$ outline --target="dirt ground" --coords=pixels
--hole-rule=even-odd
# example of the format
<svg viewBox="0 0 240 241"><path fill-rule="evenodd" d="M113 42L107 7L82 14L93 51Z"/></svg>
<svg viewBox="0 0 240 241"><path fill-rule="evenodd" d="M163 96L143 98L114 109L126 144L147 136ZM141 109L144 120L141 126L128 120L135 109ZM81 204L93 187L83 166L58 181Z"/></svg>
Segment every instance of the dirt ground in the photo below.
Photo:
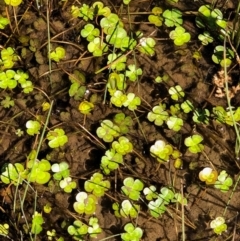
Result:
<svg viewBox="0 0 240 241"><path fill-rule="evenodd" d="M199 171L211 162L216 168L227 171L236 181L239 176L239 169L234 151L235 135L232 127L221 125L212 121L207 125L194 123L191 118L186 119L183 128L177 133L164 126L158 127L149 122L146 117L150 107L164 100L170 106L173 102L168 96L168 87L178 84L183 88L187 96L197 107L210 109L217 105L228 106L225 98L215 98L212 77L219 69L211 60L212 45L202 48L202 57L199 61L193 60L192 55L201 45L197 38L198 30L195 26L194 15L187 15L184 25L192 37L187 46L176 48L168 37L168 28L157 28L147 22L147 14L132 15L132 28L148 34L157 39L156 54L152 57L136 54L137 64L143 69L143 74L138 83L130 86L128 90L141 97L143 103L136 112L142 126L135 120L129 135L136 151L141 155L141 159L132 153L125 156L124 165L107 178L113 186L104 197L99 200L96 215L104 232L96 239L122 240L118 237L110 238L111 236L122 232L122 228L130 219L115 217L111 205L116 200L121 202L124 198L120 190L123 179L127 176L142 179L146 185L156 185L159 189L164 186L172 187L179 192L182 188L189 204L184 208L186 240L190 241L223 240L240 240L239 214L240 208L240 191L237 187L229 203L231 192L223 193L210 186L204 185L198 178ZM73 1L69 0L63 10L56 0L51 2L50 10L52 45L57 46L60 42L66 49L67 57L58 64L52 63L51 86L49 79L49 71L46 46L47 42L46 5L38 12L34 1L28 1L16 10L18 21L26 10L30 16L21 21L13 36L10 29L4 34L0 34L0 44L12 46L20 53L23 47L18 40L18 35L27 35L32 39L38 39L37 52L27 51L27 57L18 62L16 69L22 68L29 73L36 89L26 96L19 90L10 93L16 105L8 110L0 106L0 166L9 163L25 162L29 151L37 146L39 137L18 137L15 133L18 128L24 129L26 121L41 113L41 108L45 92L54 103L49 125L50 127L61 126L67 134L69 141L64 147L56 150L49 149L45 141L42 146L39 159L50 154L52 160L69 162L71 176L78 182L78 190L83 190L84 181L95 172L100 170L100 161L105 151L88 133L96 136L96 130L101 121L122 110L111 105L108 96L107 103L103 104L105 85L103 80L107 78L108 70L96 75L95 71L104 66L103 58L88 58L90 54L80 58L86 48L86 43L78 34L84 23L78 19L71 21L70 8ZM150 216L147 207L143 205L138 217L134 222L144 230L143 241L173 241L182 240L182 217L181 206L172 205L162 217L156 219ZM34 185L38 193L37 210L41 210L46 203L50 203L53 208L51 214L43 214L45 219L44 230L54 229L67 240L71 240L67 231L61 228L61 221L73 221L73 204L77 191L67 194L56 189L50 191L46 186ZM84 117L78 110L79 102L69 97L68 90L70 84L66 75L76 69L80 69L86 73L90 95L98 92L98 100L92 113L87 118L83 129ZM0 184L0 222L11 221L9 236L12 240L29 240L22 232L24 222L19 206L15 207L18 212L13 213L13 198L16 191L22 195L24 191L11 186L7 189L5 184ZM182 152L183 168L177 171L171 162L160 165L149 153L149 147L158 139L165 140ZM183 143L184 138L195 133L201 134L204 138L204 152L197 154L189 153ZM226 222L229 228L220 236L215 235L209 225L213 217L223 214L226 208ZM141 1L133 0L129 12L149 12L152 7L165 1ZM196 11L202 3L200 1L180 0L177 6L181 11ZM30 190L24 208L27 219L32 217L34 197ZM167 73L171 80L167 83L156 84L153 80L162 73ZM102 2L114 11L120 11L120 1L113 2L106 0ZM233 81L238 82L239 68L235 67L232 71ZM224 9L235 9L236 5L235 1L228 1ZM234 107L239 106L240 98L236 95L233 100ZM39 235L38 240L47 240L46 231ZM124 113L135 119L133 113L125 108ZM44 24L39 25L35 23L39 18L43 19ZM6 91L0 91L0 99L4 98ZM13 11L9 8L9 14L13 17ZM189 167L196 163L194 170ZM12 28L16 26L13 18ZM146 136L146 141L141 130Z"/></svg>

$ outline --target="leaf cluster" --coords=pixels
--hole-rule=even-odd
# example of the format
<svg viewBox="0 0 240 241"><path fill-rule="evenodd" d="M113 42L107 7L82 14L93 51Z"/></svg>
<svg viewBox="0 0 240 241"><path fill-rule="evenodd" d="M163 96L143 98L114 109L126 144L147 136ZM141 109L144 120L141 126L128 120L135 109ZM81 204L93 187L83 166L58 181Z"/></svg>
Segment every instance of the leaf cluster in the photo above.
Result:
<svg viewBox="0 0 240 241"><path fill-rule="evenodd" d="M123 217L128 218L126 217L136 218L138 215L139 210L140 212L140 205L136 204L133 204L131 201L127 200L123 200L121 204L121 206L117 203L113 203L112 207L114 211L115 216L118 217Z"/></svg>
<svg viewBox="0 0 240 241"><path fill-rule="evenodd" d="M51 57L49 58L55 61L55 62L59 62L61 60L65 57L65 49L62 47L58 47L55 49L56 50L51 52L49 57Z"/></svg>
<svg viewBox="0 0 240 241"><path fill-rule="evenodd" d="M30 173L28 175L28 181L33 182L35 182L39 184L43 184L47 183L50 179L51 178L51 174L49 172L51 169L51 165L49 161L45 159L40 160L40 161L34 158L34 159L29 160L27 163L27 168L30 169Z"/></svg>
<svg viewBox="0 0 240 241"><path fill-rule="evenodd" d="M43 229L42 226L44 222L44 220L41 213L38 213L36 210L32 218L32 222L31 233L35 234L39 234L42 230Z"/></svg>
<svg viewBox="0 0 240 241"><path fill-rule="evenodd" d="M49 140L48 145L52 148L57 148L62 146L68 142L68 138L65 134L64 130L59 128L55 128L53 131L49 131L46 138Z"/></svg>
<svg viewBox="0 0 240 241"><path fill-rule="evenodd" d="M171 154L172 156L173 150L173 149L171 145L167 144L162 140L157 140L154 145L153 144L150 148L150 153L153 157L157 158L157 161L162 162L168 162L170 157Z"/></svg>
<svg viewBox="0 0 240 241"><path fill-rule="evenodd" d="M85 87L86 81L86 77L84 73L78 70L74 70L72 74L70 75L69 76L69 80L71 81L71 85L69 89L69 95L70 97L74 97L75 100L79 100L83 98L86 92L86 85Z"/></svg>
<svg viewBox="0 0 240 241"><path fill-rule="evenodd" d="M140 197L140 192L143 190L144 186L143 182L141 180L137 179L134 180L132 177L128 177L123 180L124 187L123 185L121 189L123 193L123 194L127 196L131 199L137 201Z"/></svg>
<svg viewBox="0 0 240 241"><path fill-rule="evenodd" d="M76 202L74 202L73 207L76 212L80 214L86 213L84 214L90 215L94 213L96 209L97 200L96 196L92 194L88 194L85 192L79 192L76 196Z"/></svg>
<svg viewBox="0 0 240 241"><path fill-rule="evenodd" d="M233 185L233 181L231 177L227 174L225 170L221 171L217 178L216 183L215 181L214 186L216 189L220 189L221 192L227 192L232 185Z"/></svg>
<svg viewBox="0 0 240 241"><path fill-rule="evenodd" d="M18 84L20 84L22 88L24 93L28 93L32 91L33 90L33 86L31 81L28 80L29 77L27 73L26 73L21 70L13 71L15 70L7 70L0 73L0 88L5 89L10 88L8 89L13 89L17 87Z"/></svg>
<svg viewBox="0 0 240 241"><path fill-rule="evenodd" d="M141 240L141 238L143 234L143 230L142 229L138 227L133 227L135 226L131 223L127 223L124 227L124 229L126 232L122 234L121 235L122 240L127 241L133 241L131 240L137 241Z"/></svg>
<svg viewBox="0 0 240 241"><path fill-rule="evenodd" d="M120 166L118 165L123 163L123 156L117 152L113 149L111 149L106 151L104 156L102 156L101 161L100 169L101 168L103 170L104 174L108 174L112 171L117 169Z"/></svg>
<svg viewBox="0 0 240 241"><path fill-rule="evenodd" d="M23 180L27 178L28 172L21 163L17 163L13 164L9 163L2 169L4 170L1 174L1 181L6 184L10 184L11 183L15 185L21 184L23 181Z"/></svg>
<svg viewBox="0 0 240 241"><path fill-rule="evenodd" d="M107 180L103 180L103 175L101 173L97 173L97 172L93 174L93 175L90 179L90 180L85 181L84 185L84 189L88 192L93 194L97 197L105 196L104 195L106 190L107 191L110 187L110 182Z"/></svg>
<svg viewBox="0 0 240 241"><path fill-rule="evenodd" d="M119 137L118 141L114 141L112 144L112 149L113 149L118 153L121 155L126 155L126 154L131 152L133 150L133 146L132 144L127 137L122 136L120 137Z"/></svg>
<svg viewBox="0 0 240 241"><path fill-rule="evenodd" d="M197 135L195 135L185 138L184 143L188 148L188 150L192 153L196 153L201 152L204 148L203 144L200 143L204 140L203 139L202 136L195 134Z"/></svg>
<svg viewBox="0 0 240 241"><path fill-rule="evenodd" d="M148 17L148 21L158 27L162 26L163 18L161 15L162 13L162 8L158 7L154 7L152 10L152 15L151 13Z"/></svg>
<svg viewBox="0 0 240 241"><path fill-rule="evenodd" d="M11 47L6 48L1 50L1 54L0 65L2 70L5 69L11 69L14 65L14 64L18 59L18 58L17 54L16 54L14 49Z"/></svg>

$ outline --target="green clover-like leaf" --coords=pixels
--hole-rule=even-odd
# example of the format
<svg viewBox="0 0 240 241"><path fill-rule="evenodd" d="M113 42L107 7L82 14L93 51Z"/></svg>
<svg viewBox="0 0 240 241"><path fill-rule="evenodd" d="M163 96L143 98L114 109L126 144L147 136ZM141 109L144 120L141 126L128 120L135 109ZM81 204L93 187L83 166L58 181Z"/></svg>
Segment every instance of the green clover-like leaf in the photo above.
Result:
<svg viewBox="0 0 240 241"><path fill-rule="evenodd" d="M53 131L49 131L47 135L47 139L49 140L48 144L51 148L55 148L60 147L67 143L68 142L68 138L65 134L64 130L59 128L54 129Z"/></svg>
<svg viewBox="0 0 240 241"><path fill-rule="evenodd" d="M175 29L170 32L169 37L174 40L174 44L177 46L180 46L190 41L191 37L191 35L187 32L186 31L183 27L179 26L178 25Z"/></svg>
<svg viewBox="0 0 240 241"><path fill-rule="evenodd" d="M168 9L163 12L163 16L165 20L164 22L166 26L171 27L182 25L183 21L182 16L182 12L180 10L173 8L172 10Z"/></svg>
<svg viewBox="0 0 240 241"><path fill-rule="evenodd" d="M181 85L180 87L180 85L176 85L175 87L171 87L168 92L169 92L169 95L170 93L172 99L175 100L179 100L179 98L181 98L185 96L184 90L183 92Z"/></svg>
<svg viewBox="0 0 240 241"><path fill-rule="evenodd" d="M202 136L198 135L192 135L194 136L187 137L184 142L185 144L188 148L190 152L195 153L201 152L204 148L203 144L201 144L202 140L203 140Z"/></svg>
<svg viewBox="0 0 240 241"><path fill-rule="evenodd" d="M30 136L31 135L39 134L40 133L39 131L41 127L41 126L40 122L31 120L29 120L29 122L28 120L26 124L27 132Z"/></svg>

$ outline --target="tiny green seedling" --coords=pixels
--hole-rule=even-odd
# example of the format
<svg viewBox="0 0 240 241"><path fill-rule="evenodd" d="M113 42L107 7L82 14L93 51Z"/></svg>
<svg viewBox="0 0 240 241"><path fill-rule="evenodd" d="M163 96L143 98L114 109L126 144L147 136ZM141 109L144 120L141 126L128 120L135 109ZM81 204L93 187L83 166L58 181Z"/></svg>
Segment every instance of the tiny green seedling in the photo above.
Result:
<svg viewBox="0 0 240 241"><path fill-rule="evenodd" d="M68 142L68 138L65 134L64 130L59 128L54 129L53 131L49 131L47 135L47 139L49 140L48 145L52 148L57 148L62 146Z"/></svg>
<svg viewBox="0 0 240 241"><path fill-rule="evenodd" d="M10 96L6 96L4 100L1 101L1 105L5 108L9 108L13 106L14 106L14 100L12 100Z"/></svg>
<svg viewBox="0 0 240 241"><path fill-rule="evenodd" d="M128 65L128 70L126 70L126 75L129 79L130 81L134 81L138 79L138 76L142 75L142 70L141 68L137 68L135 64L131 64L133 65Z"/></svg>
<svg viewBox="0 0 240 241"><path fill-rule="evenodd" d="M89 6L90 5L84 4L83 3L82 7L78 8L79 7L72 6L71 12L73 17L78 17L82 18L86 21L91 20L93 20L94 14L94 8Z"/></svg>
<svg viewBox="0 0 240 241"><path fill-rule="evenodd" d="M231 64L234 57L234 53L231 49L227 48L224 48L224 46L219 45L215 47L214 50L212 57L213 62L217 64L220 64L220 66L225 67L223 66L229 67ZM226 58L224 58L224 51L226 54Z"/></svg>
<svg viewBox="0 0 240 241"><path fill-rule="evenodd" d="M90 42L94 40L94 38L99 36L100 34L100 30L98 28L94 28L94 25L92 24L86 24L83 29L82 29L80 33L81 33L81 36L85 38Z"/></svg>
<svg viewBox="0 0 240 241"><path fill-rule="evenodd" d="M41 213L38 213L36 210L32 218L32 222L31 233L35 234L39 234L42 230L43 229L42 226L44 222L44 220Z"/></svg>
<svg viewBox="0 0 240 241"><path fill-rule="evenodd" d="M52 164L51 168L52 172L54 172L53 178L56 180L60 180L59 181L64 178L69 177L70 173L69 167L68 163L64 162L60 162L62 163L58 163Z"/></svg>
<svg viewBox="0 0 240 241"><path fill-rule="evenodd" d="M210 226L216 234L221 235L222 233L223 232L227 230L227 224L225 223L225 219L222 217L219 217L215 218L215 219L211 221Z"/></svg>
<svg viewBox="0 0 240 241"><path fill-rule="evenodd" d="M169 129L171 129L177 132L178 131L180 130L183 125L183 121L182 119L175 116L170 116L166 121L166 123Z"/></svg>
<svg viewBox="0 0 240 241"><path fill-rule="evenodd" d="M32 160L28 161L27 166L28 169L31 169L30 173L28 175L28 180L31 182L35 182L39 184L44 184L48 182L50 180L51 176L49 172L51 169L51 165L49 161L44 159L43 159L40 161L34 159L30 159Z"/></svg>
<svg viewBox="0 0 240 241"><path fill-rule="evenodd" d="M56 230L54 229L50 230L52 231L48 230L47 232L48 240L50 240L50 241L55 239L52 238L56 237Z"/></svg>
<svg viewBox="0 0 240 241"><path fill-rule="evenodd" d="M174 196L174 194L172 190L166 187L162 187L164 188L161 188L161 192L158 197L162 198L164 201L164 203L168 204L173 200Z"/></svg>
<svg viewBox="0 0 240 241"><path fill-rule="evenodd" d="M123 70L126 68L126 61L127 59L125 55L118 54L114 53L112 53L108 55L108 60L107 64L109 65L112 70L122 71Z"/></svg>
<svg viewBox="0 0 240 241"><path fill-rule="evenodd" d="M174 40L174 44L177 46L180 46L190 41L191 37L191 35L187 32L186 31L183 27L179 26L178 25L175 29L170 32L169 37Z"/></svg>
<svg viewBox="0 0 240 241"><path fill-rule="evenodd" d="M213 112L215 117L217 121L217 122L224 123L229 124L227 125L233 126L233 121L238 122L240 119L240 108L239 106L236 110L232 110L233 116L232 115L230 110L226 111L222 106L217 106L213 108Z"/></svg>
<svg viewBox="0 0 240 241"><path fill-rule="evenodd" d="M203 144L201 144L202 140L203 140L202 136L198 135L192 135L194 136L187 137L184 142L184 143L188 148L189 151L193 153L197 153L202 151L204 148Z"/></svg>
<svg viewBox="0 0 240 241"><path fill-rule="evenodd" d="M119 91L125 90L127 86L125 78L123 74L119 74L115 72L112 72L109 76L107 85L108 89L109 92L112 97L115 94L116 90L121 90ZM121 102L120 102L121 104L123 103ZM117 102L116 103L117 105Z"/></svg>
<svg viewBox="0 0 240 241"><path fill-rule="evenodd" d="M74 221L72 225L69 225L67 230L70 235L73 236L74 240L82 240L83 236L88 233L88 226L79 220L75 220L77 221Z"/></svg>
<svg viewBox="0 0 240 241"><path fill-rule="evenodd" d="M86 88L87 89L85 85L86 83L86 77L84 73L78 70L74 70L72 74L70 76L69 74L69 79L71 82L72 83L69 89L69 95L70 97L74 97L75 100L79 100L83 98L86 92Z"/></svg>
<svg viewBox="0 0 240 241"><path fill-rule="evenodd" d="M163 199L159 197L155 200L151 201L148 203L148 207L150 211L151 216L155 218L157 218L163 214L166 210L166 208L165 203Z"/></svg>
<svg viewBox="0 0 240 241"><path fill-rule="evenodd" d="M14 65L14 63L18 60L18 56L15 54L15 50L11 47L7 47L9 48L3 49L1 50L1 54L0 65L3 65L3 68L7 69L11 69Z"/></svg>
<svg viewBox="0 0 240 241"><path fill-rule="evenodd" d="M23 180L27 178L28 171L27 171L21 163L17 163L13 164L9 163L5 168L5 169L1 174L1 181L6 184L10 184L11 183L15 185L21 184L23 181Z"/></svg>
<svg viewBox="0 0 240 241"><path fill-rule="evenodd" d="M166 74L161 75L163 76L158 76L155 78L155 82L157 83L168 82L169 78L169 75L165 73Z"/></svg>
<svg viewBox="0 0 240 241"><path fill-rule="evenodd" d="M94 104L88 101L85 100L83 101L79 104L79 108L78 108L81 113L85 115L91 114L90 113L94 108Z"/></svg>
<svg viewBox="0 0 240 241"><path fill-rule="evenodd" d="M143 233L142 229L138 227L134 227L132 223L128 223L124 226L124 230L127 232L122 234L121 235L122 240L127 241L139 241L141 238L143 234Z"/></svg>
<svg viewBox="0 0 240 241"><path fill-rule="evenodd" d="M4 29L9 23L9 20L8 19L3 17L3 16L0 15L0 29Z"/></svg>
<svg viewBox="0 0 240 241"><path fill-rule="evenodd" d="M74 202L73 207L76 212L80 214L86 213L84 214L90 215L94 213L96 209L97 199L94 195L90 194L88 194L85 192L79 192L76 196L76 202Z"/></svg>
<svg viewBox="0 0 240 241"><path fill-rule="evenodd" d="M142 191L144 187L144 185L142 181L138 179L134 180L133 178L129 177L128 177L124 179L123 183L124 185L121 189L123 193L131 199L137 201L140 197L140 191Z"/></svg>
<svg viewBox="0 0 240 241"><path fill-rule="evenodd" d="M217 171L212 169L213 168L207 167L206 167L201 171L200 171L199 175L199 179L209 185L214 184L215 184L216 181L218 177L218 175Z"/></svg>
<svg viewBox="0 0 240 241"><path fill-rule="evenodd" d="M148 207L150 211L151 216L157 218L161 215L166 211L166 205L167 205L172 201L174 201L174 195L173 191L166 187L162 187L164 188L161 188L161 193L157 195L157 199L149 202L148 205Z"/></svg>
<svg viewBox="0 0 240 241"><path fill-rule="evenodd" d="M154 25L158 27L162 26L163 18L161 15L162 13L162 8L158 7L154 7L152 10L152 14L148 16L148 18L149 22L154 24Z"/></svg>
<svg viewBox="0 0 240 241"><path fill-rule="evenodd" d="M171 154L173 153L173 149L171 145L167 144L162 140L157 140L154 145L153 144L150 148L150 153L153 157L157 158L157 161L162 162L168 162Z"/></svg>
<svg viewBox="0 0 240 241"><path fill-rule="evenodd" d="M123 106L128 107L129 110L133 111L137 109L137 108L141 103L141 99L133 93L128 93L126 97L126 99L123 104Z"/></svg>
<svg viewBox="0 0 240 241"><path fill-rule="evenodd" d="M5 224L0 224L0 236L8 237L9 229L9 224L7 223L3 223Z"/></svg>
<svg viewBox="0 0 240 241"><path fill-rule="evenodd" d="M17 80L14 78L15 74L15 71L11 70L7 70L6 72L1 72L0 75L0 88L4 89L8 89L6 88L12 89L16 88L17 84Z"/></svg>
<svg viewBox="0 0 240 241"><path fill-rule="evenodd" d="M75 189L77 186L76 182L71 180L73 179L70 177L66 177L60 181L59 184L60 188L61 188L65 191L63 192L70 193L71 193L73 189Z"/></svg>
<svg viewBox="0 0 240 241"><path fill-rule="evenodd" d="M104 16L105 17L109 16L111 12L110 8L106 6L103 6L105 5L101 2L97 1L98 2L94 2L92 6L94 9L94 13L99 16L100 15Z"/></svg>
<svg viewBox="0 0 240 241"><path fill-rule="evenodd" d="M106 43L102 42L101 38L97 37L95 37L88 45L88 50L94 55L92 56L98 57L103 55L103 53L108 51L108 45L107 47Z"/></svg>
<svg viewBox="0 0 240 241"><path fill-rule="evenodd" d="M225 170L224 170L222 171L221 171L217 178L216 182L214 183L214 187L218 189L222 192L227 192L231 186L232 186L233 182L232 178L227 174Z"/></svg>
<svg viewBox="0 0 240 241"><path fill-rule="evenodd" d="M126 154L131 152L133 150L133 146L131 142L130 143L129 139L123 136L122 136L120 137L119 137L118 141L114 141L112 144L112 149L113 149L121 155L126 155Z"/></svg>
<svg viewBox="0 0 240 241"><path fill-rule="evenodd" d="M200 123L209 124L210 111L207 109L195 109L193 114L193 118L192 118L195 123Z"/></svg>
<svg viewBox="0 0 240 241"><path fill-rule="evenodd" d="M184 101L181 105L181 107L184 112L185 113L189 113L189 112L194 110L194 107L191 101L188 100Z"/></svg>
<svg viewBox="0 0 240 241"><path fill-rule="evenodd" d="M147 37L142 37L139 41L140 45L138 46L138 50L142 53L146 54L150 56L153 56L155 53L154 46L155 48L156 42L153 38L149 37L145 38Z"/></svg>
<svg viewBox="0 0 240 241"><path fill-rule="evenodd" d="M152 186L144 188L143 192L147 200L150 201L157 198L158 194L157 196L156 189L156 187L152 185Z"/></svg>
<svg viewBox="0 0 240 241"><path fill-rule="evenodd" d="M123 105L127 100L127 96L120 90L116 90L113 94L110 100L112 104L113 104L118 107L122 107Z"/></svg>
<svg viewBox="0 0 240 241"><path fill-rule="evenodd" d="M114 211L115 216L118 217L123 217L128 218L126 217L136 218L138 215L139 210L140 212L140 205L136 204L134 204L130 201L128 200L124 200L121 204L121 208L120 205L117 203L113 203L112 207Z"/></svg>
<svg viewBox="0 0 240 241"><path fill-rule="evenodd" d="M100 168L102 169L105 174L110 174L111 171L115 170L120 166L118 165L123 163L123 156L115 151L114 149L110 149L105 152L105 154L101 159L101 164Z"/></svg>
<svg viewBox="0 0 240 241"><path fill-rule="evenodd" d="M89 219L89 223L88 232L90 236L90 237L95 238L97 238L97 235L101 233L102 231L102 230L99 225L98 220L96 217L92 217Z"/></svg>
<svg viewBox="0 0 240 241"><path fill-rule="evenodd" d="M152 122L154 122L155 125L160 126L168 119L168 115L169 116L167 111L166 110L166 105L161 103L157 106L153 107L152 111L149 112L147 116L148 120Z"/></svg>
<svg viewBox="0 0 240 241"><path fill-rule="evenodd" d="M117 137L120 135L120 129L117 125L113 124L113 122L109 120L103 120L100 127L98 127L96 132L98 137L103 139L106 142L111 142Z"/></svg>
<svg viewBox="0 0 240 241"><path fill-rule="evenodd" d="M186 207L187 203L187 199L183 197L181 193L175 193L174 195L174 199L170 201L175 202L176 202L182 205L185 205Z"/></svg>
<svg viewBox="0 0 240 241"><path fill-rule="evenodd" d="M166 26L171 27L177 26L175 27L182 25L183 21L182 16L182 12L180 10L173 8L172 10L168 9L163 12L163 16L165 20L164 22Z"/></svg>
<svg viewBox="0 0 240 241"><path fill-rule="evenodd" d="M4 0L6 4L14 7L19 6L22 2L22 0Z"/></svg>
<svg viewBox="0 0 240 241"><path fill-rule="evenodd" d="M41 124L37 121L29 120L29 122L28 120L26 124L27 132L30 136L31 135L39 134L40 132L39 133L41 126Z"/></svg>
<svg viewBox="0 0 240 241"><path fill-rule="evenodd" d="M101 173L97 173L97 172L93 174L93 175L90 179L90 180L85 181L84 185L84 189L88 192L93 194L97 197L100 197L104 195L106 190L107 191L110 187L110 182L107 180L103 180L103 175Z"/></svg>
<svg viewBox="0 0 240 241"><path fill-rule="evenodd" d="M116 114L113 119L113 122L120 128L120 132L123 134L127 134L129 131L129 127L131 127L133 123L133 121L131 117L129 116L125 116L125 114L121 112L121 113Z"/></svg>
<svg viewBox="0 0 240 241"><path fill-rule="evenodd" d="M183 98L185 95L184 91L183 91L181 86L179 85L177 85L174 87L169 88L169 91L168 91L171 96L172 99L177 101L178 100L181 98Z"/></svg>
<svg viewBox="0 0 240 241"><path fill-rule="evenodd" d="M65 49L62 47L58 47L54 50L56 51L51 52L50 55L50 59L55 60L53 61L58 62L64 58L65 58Z"/></svg>
<svg viewBox="0 0 240 241"><path fill-rule="evenodd" d="M203 34L199 34L198 37L198 38L201 42L203 45L208 45L208 44L213 42L214 38L211 36L209 32L205 31L204 30Z"/></svg>

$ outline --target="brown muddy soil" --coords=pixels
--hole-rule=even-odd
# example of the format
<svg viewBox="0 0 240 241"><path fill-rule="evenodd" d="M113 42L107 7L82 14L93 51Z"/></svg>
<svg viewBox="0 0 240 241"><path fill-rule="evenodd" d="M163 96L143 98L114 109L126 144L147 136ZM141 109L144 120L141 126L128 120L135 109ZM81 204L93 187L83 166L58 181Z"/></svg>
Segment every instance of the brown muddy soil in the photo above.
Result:
<svg viewBox="0 0 240 241"><path fill-rule="evenodd" d="M129 110L116 108L110 104L108 95L107 103L103 104L103 99L108 70L96 75L94 72L106 65L104 58L94 58L88 53L84 53L86 49L86 41L80 37L79 32L85 24L82 20L71 18L70 9L74 1L69 0L64 4L53 0L48 9L44 3L39 12L34 1L27 1L15 10L18 25L16 25L13 8L8 8L8 13L12 21L10 28L0 34L0 43L4 46L13 46L20 55L24 46L18 42L18 36L25 35L38 41L35 52L28 50L25 56L13 68L27 70L36 89L26 96L20 91L0 91L1 100L8 94L15 100L15 106L7 110L0 105L0 165L19 162L24 163L29 152L36 147L40 136L30 137L26 134L19 138L15 133L18 128L26 130L25 123L38 115L46 116L41 107L42 103L47 100L45 94L55 103L50 119L49 128L62 127L70 140L65 146L56 150L50 149L44 141L40 151L39 159L49 155L54 162L68 161L71 176L78 182L78 190L83 190L84 181L95 172L100 170L100 162L105 150L97 141L96 130L102 121L122 111L134 119L129 136L138 155L132 153L125 156L124 165L107 177L112 187L103 198L99 199L96 215L104 232L95 240L100 240L107 237L111 240L122 240L118 237L111 238L111 236L122 232L124 225L129 219L115 217L111 206L114 201L120 202L125 199L120 190L123 179L129 176L143 180L146 185L156 185L159 189L164 186L173 187L178 193L182 190L189 203L184 209L186 240L240 240L239 214L240 208L240 194L238 186L228 204L231 192L223 193L210 186L204 185L198 178L199 171L210 163L220 170L225 170L236 180L239 176L239 165L234 153L235 135L231 127L217 124L212 120L209 125L195 124L191 118L186 119L183 128L177 133L164 126L158 127L148 121L146 116L151 107L163 101L169 106L173 103L168 94L168 87L178 84L184 89L186 94L196 107L212 109L216 105L227 106L226 98L215 98L212 77L219 69L211 62L212 45L202 49L202 57L198 62L192 58L193 52L200 48L201 44L197 39L198 31L194 22L195 15L186 15L185 26L192 36L190 43L183 47L176 48L168 37L169 30L148 24L146 14L132 15L132 29L141 31L157 39L156 55L150 58L136 52L136 61L143 70L143 74L139 82L130 86L128 90L141 97L143 103L136 112L136 116ZM53 209L50 214L43 214L45 221L42 232L36 240L47 240L46 230L53 229L67 240L72 240L66 229L61 227L62 220L72 223L75 217L85 220L75 213L72 207L77 191L67 194L58 189L51 190L46 186L34 185L37 195L36 209L41 212L45 204L50 203ZM166 213L158 219L150 217L147 205L143 205L138 218L132 221L144 230L143 241L169 241L182 240L182 211L180 205L171 205ZM1 205L0 214L0 223L10 221L9 238L15 241L30 239L24 232L25 221L18 203L13 213L13 200L16 192L17 204L25 189L0 184L1 189L0 196ZM67 75L76 69L81 69L86 74L89 97L94 93L98 93L98 98L92 113L86 117L84 126L84 117L78 110L79 102L68 96L69 81ZM176 170L171 162L160 165L149 153L150 146L158 139L165 140L182 152L183 166L182 170ZM66 58L58 64L52 62L52 74L49 73L47 53L47 10L50 14L50 29L52 46L56 47L60 44L66 48ZM183 143L184 138L198 132L204 137L204 152L200 154L193 154L187 151ZM215 235L208 224L214 217L222 215L227 206L225 217L228 226L227 231L220 236ZM163 1L135 1L131 3L130 12L148 12L157 4L164 5ZM202 3L198 1L180 0L176 7L183 11L196 11ZM25 217L30 221L33 213L34 193L29 191L24 207ZM153 80L162 73L167 73L171 79L165 84L157 84ZM120 14L120 1L113 2L105 0L104 4ZM224 9L236 9L235 1L228 1ZM238 67L232 70L234 81L238 82ZM237 95L233 99L234 106L238 107L239 99ZM197 164L194 170L190 169L189 164ZM123 20L128 24L123 11ZM132 56L129 62L134 61ZM1 6L3 13L5 8ZM25 12L25 18L21 18ZM40 18L43 23L39 24Z"/></svg>

